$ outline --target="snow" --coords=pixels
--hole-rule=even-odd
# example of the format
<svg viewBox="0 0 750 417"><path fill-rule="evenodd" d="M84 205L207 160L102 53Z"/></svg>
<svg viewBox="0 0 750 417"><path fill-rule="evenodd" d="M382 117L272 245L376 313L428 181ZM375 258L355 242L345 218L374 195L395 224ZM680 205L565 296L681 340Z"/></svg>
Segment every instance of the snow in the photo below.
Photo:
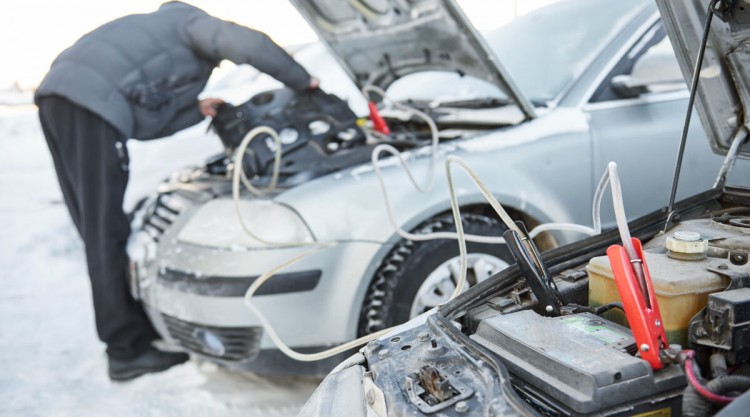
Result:
<svg viewBox="0 0 750 417"><path fill-rule="evenodd" d="M88 282L81 242L64 206L48 151L38 123L35 107L29 105L8 107L0 105L0 217L3 228L0 240L0 405L0 416L245 416L294 416L320 381L314 379L282 377L271 378L229 370L196 358L162 373L147 375L127 383L113 383L106 377L106 358L103 345L96 336ZM132 204L172 170L188 163L197 163L220 149L219 140L205 135L205 125L199 125L172 138L145 143L128 142L131 155L131 180L127 200Z"/></svg>

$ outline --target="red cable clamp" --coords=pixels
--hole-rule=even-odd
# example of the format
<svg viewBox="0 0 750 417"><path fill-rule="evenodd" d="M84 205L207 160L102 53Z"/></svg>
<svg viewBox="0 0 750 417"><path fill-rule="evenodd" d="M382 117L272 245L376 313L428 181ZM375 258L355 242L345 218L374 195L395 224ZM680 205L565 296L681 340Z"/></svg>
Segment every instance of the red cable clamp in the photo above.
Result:
<svg viewBox="0 0 750 417"><path fill-rule="evenodd" d="M369 101L368 106L370 113L369 117L373 124L373 129L378 132L382 133L390 136L391 132L387 124L380 114L375 103L373 101Z"/></svg>
<svg viewBox="0 0 750 417"><path fill-rule="evenodd" d="M631 261L623 247L618 245L609 246L607 252L612 268L616 285L624 308L627 319L634 336L638 350L642 358L650 363L651 367L656 370L663 368L664 364L660 357L660 351L668 346L667 339L650 276L643 254L641 242L635 238L631 238L636 253L637 259ZM644 279L646 287L644 291L639 283L633 268L634 261L642 264Z"/></svg>

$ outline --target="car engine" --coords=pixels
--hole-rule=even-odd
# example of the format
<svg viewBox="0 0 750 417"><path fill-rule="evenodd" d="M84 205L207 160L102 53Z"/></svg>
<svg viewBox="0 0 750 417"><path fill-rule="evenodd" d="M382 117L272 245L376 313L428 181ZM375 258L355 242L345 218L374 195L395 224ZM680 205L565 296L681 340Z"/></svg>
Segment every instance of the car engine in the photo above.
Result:
<svg viewBox="0 0 750 417"><path fill-rule="evenodd" d="M607 256L593 257L587 264L563 271L555 277L564 299L587 300L588 307L576 307L567 313L553 318L528 309L504 315L502 310L518 304L518 287L497 298L472 314L476 331L470 337L501 357L511 374L515 388L526 400L545 415L653 415L647 413L670 412L662 415L691 415L691 408L710 409L712 404L692 392L676 359L683 348L693 349L705 377L704 383L712 384L726 393L750 389L750 378L738 376L750 370L747 365L750 349L750 269L747 262L750 249L750 217L732 214L731 209L710 218L687 220L648 241L644 246L644 253L663 320L663 326L670 344L664 361L672 364L656 371L635 354L639 351L621 308L611 308L621 301ZM731 370L735 380L731 389L726 378Z"/></svg>
<svg viewBox="0 0 750 417"><path fill-rule="evenodd" d="M491 129L495 129L515 123L504 111L505 102L491 100L446 102L439 104L415 101L380 110L372 102L370 117L357 117L344 100L319 89L296 92L287 87L258 93L240 105L225 103L219 106L210 127L218 134L226 152L207 163L207 173L224 177L229 171L230 159L248 133L256 127L267 126L278 133L281 145L280 184L290 186L323 175L370 161L372 151L377 144L387 143L401 151L430 144L433 134L425 120L415 115L415 110L430 118L440 130L435 133L440 141L458 139ZM257 184L267 184L273 172L277 144L269 134L261 133L247 145L242 165L245 175ZM378 129L385 126L386 135Z"/></svg>
<svg viewBox="0 0 750 417"><path fill-rule="evenodd" d="M747 202L727 204L713 199L694 204L685 218L663 233L664 213L656 213L645 223L635 225L633 232L644 240L643 249L663 321L669 345L659 350L664 366L656 370L643 357L643 345L639 345L627 323L607 256L601 256L606 248L620 240L615 231L602 235L597 244L546 253L554 295L561 301L559 315L544 307L548 294L541 293L535 273L520 266L502 272L474 303L458 304L427 318L427 324L369 344L364 350L372 380L382 389L394 416L415 407L427 415L518 415L516 410L527 408L545 416L713 416L721 406L698 394L684 368L690 360L696 383L723 397L734 397L750 389L750 263L750 220Z"/></svg>
<svg viewBox="0 0 750 417"><path fill-rule="evenodd" d="M365 141L364 133L357 123L357 118L344 101L337 97L317 89L298 93L288 88L282 88L257 94L244 103L237 106L227 103L220 106L212 123L228 154L232 153L240 144L247 133L257 126L267 126L278 132L286 171L304 161L305 165L314 165L327 156L339 151L363 145ZM244 158L243 167L248 177L266 174L273 163L277 145L268 134L262 134L249 145Z"/></svg>

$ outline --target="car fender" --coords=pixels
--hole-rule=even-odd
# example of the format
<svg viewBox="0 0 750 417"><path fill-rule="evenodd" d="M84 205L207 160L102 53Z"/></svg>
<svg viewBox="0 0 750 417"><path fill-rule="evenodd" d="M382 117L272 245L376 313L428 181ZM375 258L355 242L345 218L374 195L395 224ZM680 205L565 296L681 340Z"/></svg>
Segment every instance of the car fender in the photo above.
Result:
<svg viewBox="0 0 750 417"><path fill-rule="evenodd" d="M541 222L569 222L591 225L590 217L573 213L590 213L593 180L590 165L590 137L583 113L570 109L559 110L517 127L503 129L472 138L440 145L434 169L434 185L429 192L419 193L409 182L409 178L399 166L396 158L383 159L380 164L390 203L397 223L405 230L411 230L421 223L436 215L451 210L444 163L448 155L458 155L476 172L503 206ZM276 200L294 208L305 221L318 241L368 242L382 245L370 258L366 269L350 262L364 262L362 257L336 259L334 265L328 265L332 271L346 271L349 280L353 271L364 272L356 284L351 282L346 285L348 294L338 294L337 303L351 317L358 317L364 295L373 275L386 255L400 238L389 220L383 194L372 166L366 164L342 172L326 176L281 194ZM462 207L478 204L487 204L486 199L465 173L454 165L454 184L459 203ZM406 152L404 156L418 184L424 184L430 169L427 148L414 152ZM350 320L351 335L356 333L356 320ZM562 166L569 173L567 177L556 172ZM579 236L564 234L563 243Z"/></svg>

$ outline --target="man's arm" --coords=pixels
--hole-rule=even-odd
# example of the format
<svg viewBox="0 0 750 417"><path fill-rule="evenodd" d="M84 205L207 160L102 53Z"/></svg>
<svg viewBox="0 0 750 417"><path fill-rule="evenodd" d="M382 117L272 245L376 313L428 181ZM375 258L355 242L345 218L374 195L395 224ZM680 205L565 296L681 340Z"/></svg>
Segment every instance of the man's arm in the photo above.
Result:
<svg viewBox="0 0 750 417"><path fill-rule="evenodd" d="M282 48L271 40L266 34L237 24L216 18L200 12L187 23L185 30L187 37L196 52L217 62L227 59L238 64L246 63L272 76L291 88L298 91L317 86L318 82Z"/></svg>
<svg viewBox="0 0 750 417"><path fill-rule="evenodd" d="M198 101L198 107L200 112L205 116L215 117L217 113L218 106L224 103L224 100L217 98L206 98ZM315 89L319 87L319 80L314 77L310 77L309 89Z"/></svg>

